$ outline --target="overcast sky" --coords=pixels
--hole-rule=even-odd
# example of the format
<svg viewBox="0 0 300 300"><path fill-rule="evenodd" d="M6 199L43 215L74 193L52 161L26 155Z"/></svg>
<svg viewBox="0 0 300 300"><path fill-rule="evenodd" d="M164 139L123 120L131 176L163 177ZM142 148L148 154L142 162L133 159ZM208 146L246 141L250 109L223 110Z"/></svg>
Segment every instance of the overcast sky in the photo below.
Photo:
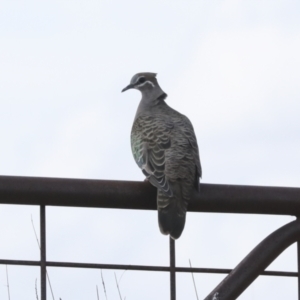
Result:
<svg viewBox="0 0 300 300"><path fill-rule="evenodd" d="M137 91L121 92L135 73L145 71L158 73L157 78L162 88L168 95L167 104L189 117L194 125L200 150L204 183L282 186L299 187L300 169L300 120L300 1L249 1L191 1L168 0L124 1L10 1L0 0L0 175L13 175L126 180L144 180L143 176L133 160L130 148L130 130L140 96ZM59 261L156 265L168 265L168 238L159 233L156 212L63 208L47 208L47 259ZM274 230L295 219L291 217L188 213L185 231L177 243L177 265L186 267L190 258L194 267L234 268L259 242ZM39 208L1 205L0 214L0 258L39 260L39 251L31 224L31 216L38 232ZM96 284L99 288L100 299L105 299L99 270L48 268L56 300L96 299ZM169 273L127 272L123 274L120 286L122 294L128 300L153 299L169 299ZM297 299L297 280L293 278L261 277L238 299ZM10 282L11 300L35 299L35 278L39 279L39 268L8 266ZM296 271L296 246L291 246L268 268L273 270ZM196 299L190 274L177 274L177 300ZM204 298L222 279L223 275L197 275L195 277L200 299ZM114 279L114 271L103 270L109 300L119 299ZM7 299L5 266L0 266L0 299ZM119 279L123 272L117 270L116 274Z"/></svg>

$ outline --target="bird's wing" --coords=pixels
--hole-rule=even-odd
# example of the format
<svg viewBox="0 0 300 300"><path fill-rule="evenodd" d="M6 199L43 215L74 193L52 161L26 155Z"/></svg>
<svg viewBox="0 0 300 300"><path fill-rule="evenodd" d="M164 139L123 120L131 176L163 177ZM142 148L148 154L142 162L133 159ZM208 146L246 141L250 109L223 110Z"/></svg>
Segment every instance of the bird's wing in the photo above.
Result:
<svg viewBox="0 0 300 300"><path fill-rule="evenodd" d="M186 116L182 115L183 119L183 124L182 126L184 133L188 139L193 151L194 162L196 166L196 180L195 184L197 188L198 190L199 188L199 177L200 179L202 175L202 171L199 154L199 150L195 133L193 127L192 123L190 121Z"/></svg>
<svg viewBox="0 0 300 300"><path fill-rule="evenodd" d="M141 116L134 121L131 136L131 145L134 158L136 162L151 183L170 197L173 196L173 192L165 175L165 150L171 147L170 132L173 128L173 124L164 119L152 116Z"/></svg>

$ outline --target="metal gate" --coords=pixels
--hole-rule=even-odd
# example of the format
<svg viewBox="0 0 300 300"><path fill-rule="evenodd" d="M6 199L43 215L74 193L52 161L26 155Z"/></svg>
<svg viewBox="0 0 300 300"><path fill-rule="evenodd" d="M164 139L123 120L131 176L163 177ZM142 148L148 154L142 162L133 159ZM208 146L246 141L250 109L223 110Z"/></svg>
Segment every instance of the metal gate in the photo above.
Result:
<svg viewBox="0 0 300 300"><path fill-rule="evenodd" d="M170 294L171 300L176 300L176 272L229 274L204 300L234 300L260 275L298 277L298 299L300 300L300 249L299 245L300 239L300 218L295 220L273 232L249 253L235 269L197 268L176 267L175 258L175 242L170 238L170 267L131 265L77 263L47 261L46 256L46 206L84 207L156 210L156 189L147 183L141 182L69 179L26 177L0 176L0 204L40 205L40 261L10 260L0 259L0 264L13 265L39 266L41 275L41 300L46 300L46 267L61 267L155 271L164 271L170 273ZM188 206L188 211L201 212L267 214L300 216L300 188L265 187L206 184L201 184L201 193L195 194ZM268 265L289 246L296 241L298 245L298 272L265 271Z"/></svg>

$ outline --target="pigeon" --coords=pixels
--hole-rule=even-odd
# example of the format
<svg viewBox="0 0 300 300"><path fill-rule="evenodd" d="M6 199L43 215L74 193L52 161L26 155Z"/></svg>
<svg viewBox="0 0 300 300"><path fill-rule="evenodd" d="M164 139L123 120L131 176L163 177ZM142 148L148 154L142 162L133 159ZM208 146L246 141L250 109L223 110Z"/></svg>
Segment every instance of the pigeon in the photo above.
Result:
<svg viewBox="0 0 300 300"><path fill-rule="evenodd" d="M124 88L122 92L131 89L135 89L140 91L142 95L134 120L131 133L131 142L132 154L137 164L150 183L157 188L157 198L158 220L160 230L162 234L169 235L173 240L178 239L181 235L185 225L187 205L194 191L200 191L200 179L202 175L198 145L192 124L187 117L172 108L165 102L167 95L160 87L156 78L157 73L143 72L133 76L129 85Z"/></svg>

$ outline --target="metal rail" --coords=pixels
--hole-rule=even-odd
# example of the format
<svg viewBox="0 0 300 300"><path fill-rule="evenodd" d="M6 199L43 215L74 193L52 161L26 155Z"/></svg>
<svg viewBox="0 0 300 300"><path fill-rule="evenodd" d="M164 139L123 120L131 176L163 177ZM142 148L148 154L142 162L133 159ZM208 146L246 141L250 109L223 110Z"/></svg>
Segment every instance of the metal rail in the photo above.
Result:
<svg viewBox="0 0 300 300"><path fill-rule="evenodd" d="M134 265L110 264L81 263L65 262L46 261L46 267L55 267L78 268L101 269L128 270L137 271L151 271L170 272L171 268L167 266L156 266ZM196 273L219 274L228 274L233 270L231 269L208 268L182 267L175 267L174 269L176 273L181 272L189 273L191 272ZM41 266L41 261L23 260L12 260L0 259L0 264L11 265L36 266ZM262 275L271 276L294 277L298 277L298 272L271 271L264 271L259 274Z"/></svg>
<svg viewBox="0 0 300 300"><path fill-rule="evenodd" d="M46 279L47 275L46 270L46 210L45 205L40 205L40 263L41 289L41 300L45 299L46 300L46 296L47 286Z"/></svg>
<svg viewBox="0 0 300 300"><path fill-rule="evenodd" d="M171 300L176 300L176 273L175 250L175 241L171 238L169 238L170 244L169 246L170 250L170 295Z"/></svg>
<svg viewBox="0 0 300 300"><path fill-rule="evenodd" d="M41 250L40 261L0 260L0 264L24 265L41 266L41 300L46 300L46 267L65 267L132 270L149 271L163 271L170 272L170 290L171 300L176 300L176 272L189 272L230 274L227 278L234 278L229 280L224 280L212 293L219 293L219 299L235 299L232 295L222 298L220 291L229 284L241 293L259 275L298 277L299 289L299 300L300 300L300 248L298 243L298 272L264 271L266 262L260 262L258 269L253 263L252 253L258 249L263 242L248 255L248 269L243 267L244 261L233 270L227 269L197 268L190 268L176 267L175 260L175 242L170 239L170 267L106 264L94 264L63 262L52 262L46 260L46 206L88 207L128 209L156 210L156 190L149 183L141 182L112 181L102 180L71 179L28 177L0 176L0 204L40 205L40 232ZM300 216L300 188L271 187L201 184L201 193L195 193L188 207L188 211L199 212L265 214L288 215ZM271 242L277 232L282 233L283 227L265 239ZM299 237L292 242L299 241ZM293 222L284 227L289 227ZM244 274L238 276L234 274Z"/></svg>
<svg viewBox="0 0 300 300"><path fill-rule="evenodd" d="M300 233L300 220L296 220L280 228L271 234L252 250L224 280L204 299L207 300L214 300L212 299L227 300L236 299L259 275L264 269L268 267L270 263L274 260L289 246L298 240Z"/></svg>
<svg viewBox="0 0 300 300"><path fill-rule="evenodd" d="M81 207L93 207L127 209L156 210L156 189L146 182L119 181L76 179L0 176L0 203L12 204L62 206ZM194 195L189 204L188 210L195 212L237 213L258 214L295 215L300 215L300 188L249 186L206 184L201 184L201 192Z"/></svg>

